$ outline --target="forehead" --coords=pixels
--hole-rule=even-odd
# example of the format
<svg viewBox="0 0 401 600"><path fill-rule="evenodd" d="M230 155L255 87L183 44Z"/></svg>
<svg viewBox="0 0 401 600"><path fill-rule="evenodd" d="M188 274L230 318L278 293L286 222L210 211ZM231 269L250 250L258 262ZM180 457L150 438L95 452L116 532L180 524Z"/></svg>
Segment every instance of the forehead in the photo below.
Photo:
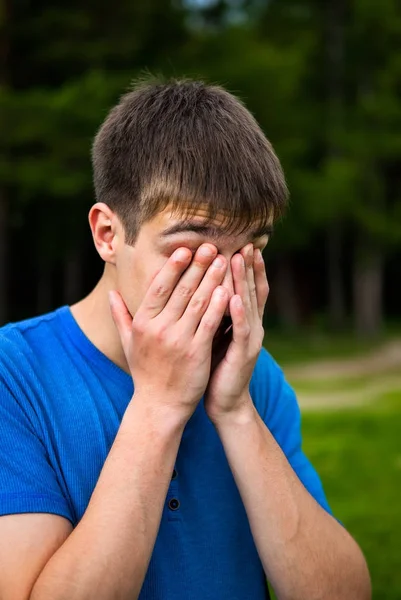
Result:
<svg viewBox="0 0 401 600"><path fill-rule="evenodd" d="M204 236L218 239L238 237L245 237L251 234L267 235L271 232L273 221L273 216L266 221L255 220L250 222L240 218L233 218L233 216L221 213L211 215L208 206L200 206L193 210L191 206L184 206L177 210L169 206L159 213L152 219L151 223L155 233L162 237L170 237L173 235L196 233Z"/></svg>

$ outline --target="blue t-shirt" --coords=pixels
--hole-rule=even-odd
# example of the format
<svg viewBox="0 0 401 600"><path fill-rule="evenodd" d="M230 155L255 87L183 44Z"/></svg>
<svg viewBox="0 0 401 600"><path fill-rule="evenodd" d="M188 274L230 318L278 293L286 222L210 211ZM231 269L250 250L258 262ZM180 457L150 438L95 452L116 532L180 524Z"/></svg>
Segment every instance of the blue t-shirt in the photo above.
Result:
<svg viewBox="0 0 401 600"><path fill-rule="evenodd" d="M131 377L112 362L92 344L79 327L68 306L65 306L49 314L0 328L0 515L20 513L53 513L67 518L75 527L83 516L134 389ZM201 401L185 428L175 464L175 471L170 484L152 557L139 600L260 600L268 598L266 579L251 533L246 513L217 432L207 416ZM319 477L301 450L300 414L294 392L285 380L282 371L266 351L262 350L251 381L251 396L259 414L276 439L299 478L319 504L330 512Z"/></svg>

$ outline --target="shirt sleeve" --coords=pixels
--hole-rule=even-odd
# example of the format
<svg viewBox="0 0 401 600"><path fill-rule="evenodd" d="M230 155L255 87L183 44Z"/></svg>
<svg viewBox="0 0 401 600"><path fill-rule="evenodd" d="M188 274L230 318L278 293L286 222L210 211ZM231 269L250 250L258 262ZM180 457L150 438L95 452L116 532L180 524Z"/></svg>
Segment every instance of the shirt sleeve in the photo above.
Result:
<svg viewBox="0 0 401 600"><path fill-rule="evenodd" d="M259 372L258 388L262 387L262 377L264 381L263 388L269 391L263 404L264 412L261 416L285 455L296 474L307 490L313 497L328 513L332 515L332 511L326 498L321 481L316 471L304 453L302 447L301 422L301 414L295 393L285 378L282 370L264 348L261 356L262 368Z"/></svg>
<svg viewBox="0 0 401 600"><path fill-rule="evenodd" d="M73 522L71 511L58 483L56 475L48 459L46 449L35 429L29 416L29 403L26 397L18 397L13 389L12 382L7 384L0 374L0 515L23 513L50 513L62 516Z"/></svg>

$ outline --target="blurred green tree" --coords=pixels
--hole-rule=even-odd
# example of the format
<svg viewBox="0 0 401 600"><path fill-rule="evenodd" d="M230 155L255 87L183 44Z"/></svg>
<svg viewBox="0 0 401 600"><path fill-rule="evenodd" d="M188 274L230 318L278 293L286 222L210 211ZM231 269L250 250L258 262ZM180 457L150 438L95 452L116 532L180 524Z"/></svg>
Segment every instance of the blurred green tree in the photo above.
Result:
<svg viewBox="0 0 401 600"><path fill-rule="evenodd" d="M86 214L93 197L90 162L90 148L94 133L121 92L128 89L129 81L146 67L171 69L170 62L188 36L185 21L186 12L179 4L156 0L143 3L121 2L117 4L90 1L85 3L40 2L35 4L17 3L7 27L9 46L9 87L1 86L0 105L4 125L2 132L3 150L0 161L0 176L4 186L13 192L13 223L20 223L29 206L34 205L33 221L27 229L37 256L38 272L37 312L42 312L52 307L52 270L56 262L64 261L65 285L65 302L72 302L81 295L81 249L86 225ZM3 298L1 321L6 319L5 294ZM4 208L0 213L0 228L5 219ZM4 235L0 262L5 251Z"/></svg>
<svg viewBox="0 0 401 600"><path fill-rule="evenodd" d="M289 181L310 232L317 226L326 231L329 309L332 325L336 327L343 324L345 315L344 284L341 274L344 228L351 229L353 236L353 296L355 327L358 333L373 334L380 330L382 319L382 293L384 258L400 242L399 199L399 180L395 174L400 171L401 154L399 132L401 113L400 91L401 73L400 69L401 5L395 0L375 4L367 0L354 0L348 4L341 0L326 0L325 4L312 0L272 0L267 6L260 22L273 44L287 48L295 39L297 48L302 48L301 39L310 41L305 55L308 67L298 89L298 102L313 119L304 130L306 153L303 160L293 162L289 172ZM298 213L292 211L285 227L292 237L291 225Z"/></svg>
<svg viewBox="0 0 401 600"><path fill-rule="evenodd" d="M81 295L81 258L87 211L93 198L90 163L90 148L93 135L108 110L135 75L147 69L169 75L202 77L221 83L241 97L258 119L283 163L292 196L291 209L271 250L275 274L276 305L282 325L297 327L302 315L302 300L295 260L319 240L325 238L325 280L329 319L334 328L342 327L346 319L346 297L344 268L352 261L354 317L357 331L371 333L381 328L383 267L387 258L400 243L400 177L401 145L398 133L401 119L400 82L401 5L395 0L373 4L368 0L327 0L323 3L313 0L218 0L211 2L152 0L134 3L123 0L117 5L90 0L83 5L76 0L67 5L61 2L17 3L1 0L0 22L4 33L0 61L0 106L2 121L0 168L0 320L6 319L6 221L16 226L29 214L31 220L24 226L38 264L38 312L52 306L52 274L55 264L64 264L64 300L71 302Z"/></svg>

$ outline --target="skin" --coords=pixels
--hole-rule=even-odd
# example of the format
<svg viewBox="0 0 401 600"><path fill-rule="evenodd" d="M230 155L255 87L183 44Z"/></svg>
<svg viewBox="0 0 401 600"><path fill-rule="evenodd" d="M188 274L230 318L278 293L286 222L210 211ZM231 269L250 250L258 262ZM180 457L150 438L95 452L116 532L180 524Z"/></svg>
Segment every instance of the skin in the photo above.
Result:
<svg viewBox="0 0 401 600"><path fill-rule="evenodd" d="M5 566L0 581L0 596L6 600L104 600L114 597L130 600L137 598L146 574L184 426L205 392L205 409L216 428L240 492L263 567L280 600L364 600L370 598L369 575L361 551L346 531L318 505L299 481L277 443L257 413L249 393L249 383L263 340L262 317L268 293L265 269L258 252L267 244L267 236L252 237L250 232L231 237L218 232L225 215L217 216L215 236L186 232L167 238L161 232L178 221L167 208L142 227L134 247L125 244L124 230L117 216L106 205L97 203L90 211L89 220L96 248L106 264L103 277L90 295L72 307L73 315L88 338L115 363L132 375L135 385L134 402L129 403L113 445L105 463L85 514L73 531L65 519L51 515L16 515L0 518L0 562ZM13 585L25 557L34 543L43 552L24 567L18 596ZM232 329L224 335L218 333L224 315L231 315ZM201 209L194 220L201 223L205 214ZM13 538L13 546L3 541ZM221 265L212 264L217 257ZM209 256L201 253L208 248Z"/></svg>
<svg viewBox="0 0 401 600"><path fill-rule="evenodd" d="M116 215L104 203L97 203L92 208L89 215L89 220L96 249L105 263L104 273L99 283L87 297L70 308L80 326L92 342L107 356L129 374L130 370L119 332L116 328L110 308L108 296L110 291L118 291L130 316L134 317L151 283L173 253L181 247L183 252L187 254L187 262L183 262L183 268L187 267L191 258L203 243L214 253L210 259L197 256L205 268L209 266L213 258L218 256L223 262L220 284L225 291L223 299L226 303L224 314L229 316L232 308L237 316L239 310L234 308L235 296L233 273L241 269L241 260L238 253L245 257L247 252L251 250L251 242L254 248L263 251L268 241L267 234L251 240L246 233L240 236L223 236L211 241L208 236L191 233L180 233L167 238L162 237L162 231L181 221L179 217L172 218L169 206L142 226L134 246L128 246L125 242L124 228ZM194 220L200 224L205 218L208 212L200 210ZM259 273L265 278L264 264L259 262ZM222 214L216 221L217 227L225 222ZM246 260L251 263L250 256ZM267 298L268 287L265 293Z"/></svg>
<svg viewBox="0 0 401 600"><path fill-rule="evenodd" d="M168 208L143 226L134 248L124 247L122 234L114 215L109 214L108 225L115 228L117 239L113 272L106 267L105 274L109 289L115 287L120 293L111 292L111 311L124 353L112 358L132 374L135 382L141 386L141 373L134 370L145 350L149 364L162 364L165 357L147 353L140 334L136 339L138 314L142 321L141 301L146 305L146 291L155 279L158 287L165 284L172 296L155 306L150 319L143 319L142 333L160 316L168 325L166 339L173 340L168 356L179 347L189 347L195 329L183 317L201 291L204 297L204 283L208 279L209 309L214 304L214 316L219 320L224 314L232 317L232 331L209 348L210 363L206 364L206 372L211 368L205 396L205 409L220 435L228 460L244 503L258 550L266 573L280 600L313 599L370 599L370 579L365 560L358 546L341 525L323 510L306 490L295 475L286 458L256 411L249 393L249 382L261 348L264 334L262 320L269 289L261 251L269 241L267 236L252 240L246 233L241 236L220 236L218 240L186 232L161 242L160 235L165 227L175 222ZM100 244L95 231L108 213L104 206L94 206L90 217L95 243L102 258L107 259L104 244ZM169 277L166 262L178 250L183 261L184 275L173 283ZM197 383L192 397L185 406L173 407L189 417L194 409L202 391L202 382ZM152 391L151 398L164 398L164 405L169 402L165 383L162 389ZM220 269L206 268L216 254L222 263ZM199 251L205 246L214 253L210 259L201 256ZM155 378L144 369L144 379L148 382ZM202 221L206 213L199 211L194 220ZM225 221L222 214L216 221L217 228ZM169 374L175 382L179 368ZM221 291L220 298L211 293L213 288ZM177 398L177 385L173 384L173 397ZM74 307L75 316L79 319L78 307ZM191 332L190 337L184 337L188 327ZM88 321L81 318L81 326ZM116 349L120 345L115 337ZM137 354L132 352L137 345Z"/></svg>

